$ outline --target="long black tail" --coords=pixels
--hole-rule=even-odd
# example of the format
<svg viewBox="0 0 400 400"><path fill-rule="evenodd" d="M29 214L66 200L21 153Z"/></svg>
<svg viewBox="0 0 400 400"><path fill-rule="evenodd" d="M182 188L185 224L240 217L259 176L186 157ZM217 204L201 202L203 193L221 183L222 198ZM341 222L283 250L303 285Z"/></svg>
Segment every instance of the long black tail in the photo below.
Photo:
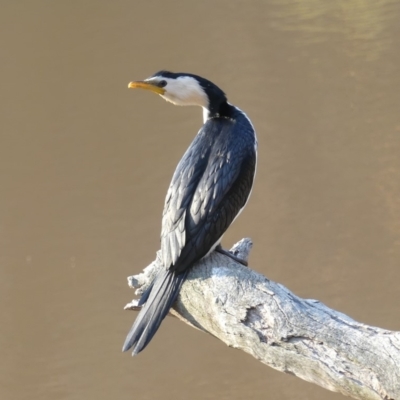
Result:
<svg viewBox="0 0 400 400"><path fill-rule="evenodd" d="M133 347L132 355L136 355L146 347L158 329L162 321L165 317L172 306L187 275L187 271L179 274L168 270L163 270L158 274L149 288L144 293L139 301L139 305L145 303L142 308L125 340L122 350L126 351Z"/></svg>

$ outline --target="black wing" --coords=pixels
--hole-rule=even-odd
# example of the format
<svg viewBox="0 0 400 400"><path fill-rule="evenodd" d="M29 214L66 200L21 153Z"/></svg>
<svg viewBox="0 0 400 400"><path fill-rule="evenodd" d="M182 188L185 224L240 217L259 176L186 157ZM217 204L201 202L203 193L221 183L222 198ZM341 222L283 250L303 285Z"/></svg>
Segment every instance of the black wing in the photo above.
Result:
<svg viewBox="0 0 400 400"><path fill-rule="evenodd" d="M234 121L223 118L210 120L205 124L181 160L175 172L167 194L163 214L161 240L162 259L166 267L180 272L205 255L221 237L245 204L250 193L253 181L256 161L254 132L250 126L242 125Z"/></svg>

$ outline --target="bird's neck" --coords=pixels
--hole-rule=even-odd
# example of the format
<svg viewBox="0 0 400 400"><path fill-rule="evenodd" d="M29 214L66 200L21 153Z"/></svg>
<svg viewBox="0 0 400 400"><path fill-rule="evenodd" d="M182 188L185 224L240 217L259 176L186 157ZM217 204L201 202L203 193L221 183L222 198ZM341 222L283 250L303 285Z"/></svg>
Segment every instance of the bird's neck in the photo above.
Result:
<svg viewBox="0 0 400 400"><path fill-rule="evenodd" d="M208 120L209 116L209 112L208 108L204 107L203 108L203 121L204 123Z"/></svg>
<svg viewBox="0 0 400 400"><path fill-rule="evenodd" d="M228 118L232 118L235 107L230 104L224 98L224 100L217 103L215 102L211 102L208 107L203 107L203 120L205 123L208 119L213 118L219 117Z"/></svg>

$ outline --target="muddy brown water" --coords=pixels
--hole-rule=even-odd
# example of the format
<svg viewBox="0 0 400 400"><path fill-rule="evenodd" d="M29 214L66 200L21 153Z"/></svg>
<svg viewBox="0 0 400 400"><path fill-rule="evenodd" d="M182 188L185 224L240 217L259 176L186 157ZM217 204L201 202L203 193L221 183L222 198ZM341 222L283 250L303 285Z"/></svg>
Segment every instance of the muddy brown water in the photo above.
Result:
<svg viewBox="0 0 400 400"><path fill-rule="evenodd" d="M124 279L149 264L158 248L162 204L174 167L203 122L200 109L174 107L147 92L129 91L126 84L163 68L199 73L224 88L231 102L247 112L258 131L259 159L255 188L246 210L223 238L226 248L245 235L255 240L250 266L304 297L316 298L362 322L400 331L400 67L400 2L385 0L336 1L298 0L170 2L152 1L49 2L3 1L1 13L0 200L0 398L5 400L120 399L338 399L343 397L268 368L246 354L229 348L213 338L172 319L167 319L147 350L134 359L119 350L136 314L122 311L122 306L134 296Z"/></svg>

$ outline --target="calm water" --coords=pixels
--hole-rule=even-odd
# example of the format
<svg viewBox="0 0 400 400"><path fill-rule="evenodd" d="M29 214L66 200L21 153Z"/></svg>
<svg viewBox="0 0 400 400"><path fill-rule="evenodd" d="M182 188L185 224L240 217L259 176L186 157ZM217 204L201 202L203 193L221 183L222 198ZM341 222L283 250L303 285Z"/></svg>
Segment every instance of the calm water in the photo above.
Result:
<svg viewBox="0 0 400 400"><path fill-rule="evenodd" d="M232 102L246 111L256 126L259 142L259 162L255 188L247 209L224 238L226 248L245 235L253 238L255 244L250 263L252 268L285 285L301 296L315 298L365 323L400 331L399 305L400 301L400 94L400 2L393 0L326 1L302 0L167 2L100 1L94 2L4 1L0 17L1 34L0 179L0 309L2 324L0 339L0 398L9 400L118 399L283 399L341 399L338 395L278 372L173 319L167 319L149 348L136 359L119 351L136 314L121 310L134 294L126 285L126 276L138 272L152 260L158 247L163 200L175 165L202 123L200 109L173 107L150 93L128 91L127 82L145 77L162 68L198 73L221 85Z"/></svg>

